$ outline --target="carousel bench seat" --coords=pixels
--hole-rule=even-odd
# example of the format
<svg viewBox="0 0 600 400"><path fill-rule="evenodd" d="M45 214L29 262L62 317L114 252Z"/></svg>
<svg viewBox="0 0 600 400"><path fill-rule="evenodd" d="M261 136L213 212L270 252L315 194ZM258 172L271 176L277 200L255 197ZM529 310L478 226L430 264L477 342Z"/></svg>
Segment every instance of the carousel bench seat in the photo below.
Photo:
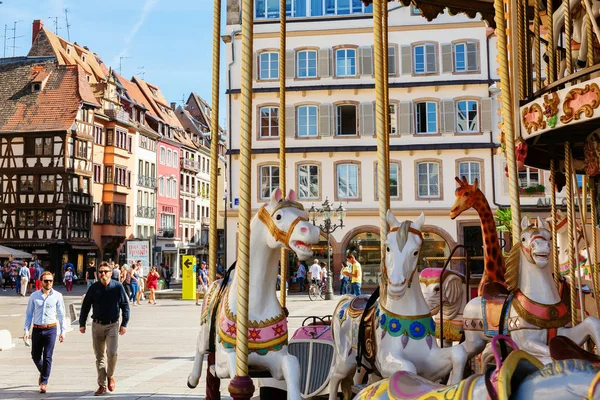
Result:
<svg viewBox="0 0 600 400"><path fill-rule="evenodd" d="M265 368L259 368L252 366L253 367L249 367L248 374L249 378L272 378L272 376L269 370ZM213 377L217 377L216 372L215 366L211 365L209 368L210 373Z"/></svg>
<svg viewBox="0 0 600 400"><path fill-rule="evenodd" d="M391 398L399 400L410 400L417 399L426 394L438 389L445 387L445 385L438 384L430 381L413 373L405 371L398 371L390 377L390 382L388 392Z"/></svg>
<svg viewBox="0 0 600 400"><path fill-rule="evenodd" d="M570 339L564 336L557 336L552 338L549 344L550 354L553 360L562 360L575 359L588 361L594 363L600 363L600 356L583 349Z"/></svg>

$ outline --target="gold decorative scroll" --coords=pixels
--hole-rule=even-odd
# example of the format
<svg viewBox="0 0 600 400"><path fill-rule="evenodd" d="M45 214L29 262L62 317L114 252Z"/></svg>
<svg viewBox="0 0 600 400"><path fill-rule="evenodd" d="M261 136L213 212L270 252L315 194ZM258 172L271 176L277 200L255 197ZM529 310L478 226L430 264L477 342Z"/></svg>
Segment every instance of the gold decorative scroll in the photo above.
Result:
<svg viewBox="0 0 600 400"><path fill-rule="evenodd" d="M544 120L544 114L542 109L540 105L535 103L529 107L525 107L522 111L522 122L526 129L529 134L540 129L546 129L546 123Z"/></svg>
<svg viewBox="0 0 600 400"><path fill-rule="evenodd" d="M564 115L560 117L560 120L564 125L574 120L579 120L583 112L587 118L592 118L594 111L600 104L600 89L596 83L591 84L587 84L583 89L577 88L570 90L565 97L563 103L563 111Z"/></svg>
<svg viewBox="0 0 600 400"><path fill-rule="evenodd" d="M559 109L559 105L560 101L557 92L553 92L548 94L545 94L543 98L544 100L543 104L544 108L544 113L547 118L549 118L558 113Z"/></svg>

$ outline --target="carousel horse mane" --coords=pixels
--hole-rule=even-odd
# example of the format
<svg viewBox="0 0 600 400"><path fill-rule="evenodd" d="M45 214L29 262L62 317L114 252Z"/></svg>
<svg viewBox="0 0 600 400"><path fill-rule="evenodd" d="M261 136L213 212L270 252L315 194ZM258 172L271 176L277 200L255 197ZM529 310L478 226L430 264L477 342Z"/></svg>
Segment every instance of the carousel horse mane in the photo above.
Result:
<svg viewBox="0 0 600 400"><path fill-rule="evenodd" d="M514 245L510 251L505 259L506 270L505 275L505 280L507 287L507 289L511 292L518 289L519 279L519 273L521 250L522 246L520 243Z"/></svg>
<svg viewBox="0 0 600 400"><path fill-rule="evenodd" d="M406 220L401 223L397 228L391 228L396 230L396 241L399 249L403 249L407 242L408 238L409 229L411 225L411 221ZM380 296L382 302L385 305L387 297L387 284L388 280L387 271L387 266L384 257L381 266L381 276L379 280Z"/></svg>
<svg viewBox="0 0 600 400"><path fill-rule="evenodd" d="M410 226L412 222L410 221L403 221L399 227L398 228L396 236L396 241L399 249L403 249L408 239L408 235Z"/></svg>

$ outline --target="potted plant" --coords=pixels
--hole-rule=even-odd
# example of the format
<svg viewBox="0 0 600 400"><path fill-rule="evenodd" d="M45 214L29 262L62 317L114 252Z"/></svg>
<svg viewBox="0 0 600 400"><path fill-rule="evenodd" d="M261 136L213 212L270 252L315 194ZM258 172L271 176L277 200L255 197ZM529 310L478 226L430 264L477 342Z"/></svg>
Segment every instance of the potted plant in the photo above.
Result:
<svg viewBox="0 0 600 400"><path fill-rule="evenodd" d="M530 195L540 194L545 192L545 186L540 184L536 185L533 185L526 188L524 188L520 189L520 193Z"/></svg>

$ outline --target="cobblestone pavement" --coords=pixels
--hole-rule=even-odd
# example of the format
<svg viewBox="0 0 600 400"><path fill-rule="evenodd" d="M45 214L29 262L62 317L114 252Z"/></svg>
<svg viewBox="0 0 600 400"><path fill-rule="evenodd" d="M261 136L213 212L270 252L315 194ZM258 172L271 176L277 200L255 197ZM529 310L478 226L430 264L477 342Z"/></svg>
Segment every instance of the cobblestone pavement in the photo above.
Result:
<svg viewBox="0 0 600 400"><path fill-rule="evenodd" d="M116 390L101 397L120 399L136 399L145 398L160 399L205 398L204 373L199 386L195 389L189 389L186 384L187 376L191 370L199 324L200 307L195 306L194 301L172 300L158 300L157 305L144 304L132 307L127 333L119 339L119 355L115 377ZM91 341L91 328L83 335L79 333L77 324L72 325L73 330L68 333L64 342L56 344L53 359L53 366L46 394L39 394L37 383L38 373L30 358L30 348L25 346L21 338L25 311L28 299L0 289L0 329L9 329L16 347L0 353L0 399L91 399L96 388L96 373ZM321 316L332 313L337 301L309 301L307 294L293 294L287 298L290 312L289 325L291 333L298 328L305 317L313 315ZM86 287L82 285L66 295L63 287L58 287L59 291L64 294L66 303L80 302ZM223 395L227 396L228 381L222 380L221 385Z"/></svg>

